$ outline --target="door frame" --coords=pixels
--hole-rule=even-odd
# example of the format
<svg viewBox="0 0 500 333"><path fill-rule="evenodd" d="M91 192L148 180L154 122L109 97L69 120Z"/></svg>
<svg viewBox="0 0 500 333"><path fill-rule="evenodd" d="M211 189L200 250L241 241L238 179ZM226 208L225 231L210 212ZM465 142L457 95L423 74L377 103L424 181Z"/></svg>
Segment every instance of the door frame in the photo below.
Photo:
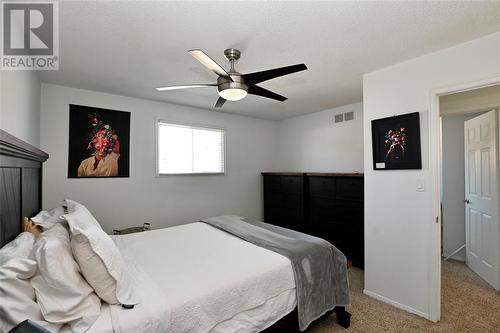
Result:
<svg viewBox="0 0 500 333"><path fill-rule="evenodd" d="M433 89L430 91L429 128L429 157L430 185L429 187L432 203L430 220L433 221L429 234L431 242L431 246L429 250L429 280L430 284L429 293L429 319L435 322L440 321L441 311L441 207L441 185L442 155L441 126L439 104L439 98L444 95L468 91L495 85L500 84L500 76L496 76L487 79Z"/></svg>

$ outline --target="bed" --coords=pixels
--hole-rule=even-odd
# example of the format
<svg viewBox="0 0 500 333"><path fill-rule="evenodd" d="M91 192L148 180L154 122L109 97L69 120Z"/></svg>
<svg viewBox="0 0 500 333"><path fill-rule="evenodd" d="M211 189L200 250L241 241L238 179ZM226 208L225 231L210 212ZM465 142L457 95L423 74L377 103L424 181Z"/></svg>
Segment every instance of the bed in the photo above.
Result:
<svg viewBox="0 0 500 333"><path fill-rule="evenodd" d="M113 237L128 264L135 267L133 274L138 277L145 275L149 276L148 280L140 279L141 288L153 291L161 291L162 295L143 295L150 300L159 297L166 301L163 313L164 317L169 317L169 329L173 332L234 332L250 323L257 331L261 331L276 322L295 308L295 284L290 264L287 258L256 246L202 223L198 222L164 229ZM98 323L92 332L102 332L103 323ZM140 303L135 310L142 311ZM161 258L162 265L158 265L158 258ZM148 273L143 275L138 269ZM121 326L118 321L114 326ZM139 328L132 331L141 331L138 323ZM110 327L109 320L106 326ZM118 306L117 311L122 311Z"/></svg>
<svg viewBox="0 0 500 333"><path fill-rule="evenodd" d="M135 283L140 286L141 297L148 300L140 304L133 310L126 310L118 306L103 304L100 314L88 333L165 331L172 332L256 332L278 330L286 322L297 330L297 291L291 261L285 256L256 245L202 222L132 234L111 236L127 263ZM0 234L1 247L21 232L20 220L24 216L33 216L41 209L41 165L47 159L48 155L1 130L0 135ZM334 308L340 325L349 327L350 316L342 305Z"/></svg>

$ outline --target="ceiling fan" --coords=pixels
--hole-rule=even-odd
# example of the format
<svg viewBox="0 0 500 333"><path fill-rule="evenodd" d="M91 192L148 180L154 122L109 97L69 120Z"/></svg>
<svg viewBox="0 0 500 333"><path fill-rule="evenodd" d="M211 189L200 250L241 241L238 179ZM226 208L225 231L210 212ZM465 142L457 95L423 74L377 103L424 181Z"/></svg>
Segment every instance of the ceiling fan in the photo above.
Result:
<svg viewBox="0 0 500 333"><path fill-rule="evenodd" d="M227 100L232 101L237 101L243 99L249 94L256 95L276 100L282 102L288 99L287 98L257 85L258 83L307 69L306 64L300 64L272 69L253 73L243 74L236 71L233 64L240 58L241 52L233 47L224 51L225 58L230 62L230 69L228 72L224 69L200 49L194 49L188 51L191 55L211 71L218 75L217 83L209 84L197 84L170 86L155 88L159 91L166 91L193 88L199 88L217 86L219 97L215 104L215 108L221 108Z"/></svg>

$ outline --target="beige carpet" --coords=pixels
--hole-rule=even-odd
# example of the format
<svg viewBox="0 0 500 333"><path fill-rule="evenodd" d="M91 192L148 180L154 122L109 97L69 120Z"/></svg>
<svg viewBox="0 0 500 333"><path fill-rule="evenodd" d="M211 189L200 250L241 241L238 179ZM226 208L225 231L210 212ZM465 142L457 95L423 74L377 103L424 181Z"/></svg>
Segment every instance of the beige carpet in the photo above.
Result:
<svg viewBox="0 0 500 333"><path fill-rule="evenodd" d="M474 273L465 264L455 261L443 262L442 269L442 309L440 322L434 323L422 318L378 301L363 294L363 271L354 267L350 269L351 305L347 310L353 314L350 328L346 331L336 323L335 314L328 317L306 332L315 333L344 332L344 333L359 332L472 332L493 332L500 333L500 294L493 289Z"/></svg>

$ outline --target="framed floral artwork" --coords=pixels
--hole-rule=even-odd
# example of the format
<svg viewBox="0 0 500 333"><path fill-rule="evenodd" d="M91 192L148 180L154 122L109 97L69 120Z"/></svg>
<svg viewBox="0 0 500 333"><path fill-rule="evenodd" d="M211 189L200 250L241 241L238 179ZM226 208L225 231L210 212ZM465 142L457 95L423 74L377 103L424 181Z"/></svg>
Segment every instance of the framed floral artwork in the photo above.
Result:
<svg viewBox="0 0 500 333"><path fill-rule="evenodd" d="M130 112L111 110L86 106L69 104L69 145L68 168L68 178L92 178L115 177L129 177L129 148L130 126Z"/></svg>
<svg viewBox="0 0 500 333"><path fill-rule="evenodd" d="M415 112L376 120L372 120L372 136L373 158L373 170L415 169L421 169L421 149L420 136L419 113Z"/></svg>

